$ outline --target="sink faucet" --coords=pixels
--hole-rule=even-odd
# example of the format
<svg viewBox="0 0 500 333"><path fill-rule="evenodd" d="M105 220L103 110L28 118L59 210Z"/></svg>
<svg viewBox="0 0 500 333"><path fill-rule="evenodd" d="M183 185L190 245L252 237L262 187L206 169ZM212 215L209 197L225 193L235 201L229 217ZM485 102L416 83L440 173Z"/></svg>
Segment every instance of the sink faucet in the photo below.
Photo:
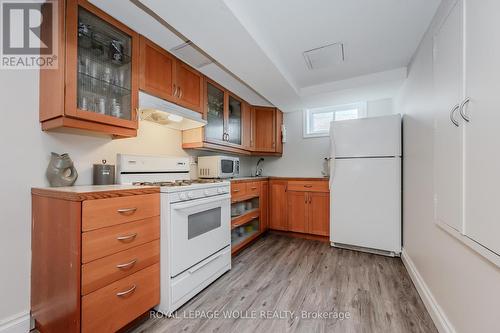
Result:
<svg viewBox="0 0 500 333"><path fill-rule="evenodd" d="M264 160L264 158L260 158L257 163L256 168L255 177L259 177L262 176L263 168L259 168L259 166Z"/></svg>

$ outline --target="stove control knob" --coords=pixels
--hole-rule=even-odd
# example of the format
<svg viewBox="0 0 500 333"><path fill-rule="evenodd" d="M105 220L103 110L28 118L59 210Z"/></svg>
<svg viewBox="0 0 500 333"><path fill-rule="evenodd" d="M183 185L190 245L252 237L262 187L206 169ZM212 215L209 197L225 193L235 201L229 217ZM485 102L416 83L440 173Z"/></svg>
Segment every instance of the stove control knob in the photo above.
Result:
<svg viewBox="0 0 500 333"><path fill-rule="evenodd" d="M191 199L195 196L194 195L193 192L188 192L187 195L188 198Z"/></svg>
<svg viewBox="0 0 500 333"><path fill-rule="evenodd" d="M180 193L179 195L179 199L184 201L185 199L186 201L187 197L185 193Z"/></svg>
<svg viewBox="0 0 500 333"><path fill-rule="evenodd" d="M205 189L207 190L204 190L204 195L207 196L210 194L209 190Z"/></svg>

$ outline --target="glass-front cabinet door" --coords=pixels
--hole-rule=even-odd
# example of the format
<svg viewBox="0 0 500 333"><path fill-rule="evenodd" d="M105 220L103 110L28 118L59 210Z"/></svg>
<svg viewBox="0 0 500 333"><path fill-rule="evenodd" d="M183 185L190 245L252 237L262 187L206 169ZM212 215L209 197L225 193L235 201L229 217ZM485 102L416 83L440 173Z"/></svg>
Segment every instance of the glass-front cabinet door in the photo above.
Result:
<svg viewBox="0 0 500 333"><path fill-rule="evenodd" d="M205 127L205 139L210 140L223 141L225 137L224 114L224 105L225 95L224 90L209 82L207 82L207 124Z"/></svg>
<svg viewBox="0 0 500 333"><path fill-rule="evenodd" d="M75 50L69 50L68 61L72 56L76 62L75 73L69 73L74 76L76 93L75 100L67 103L75 103L74 107L69 109L74 111L74 116L98 122L111 124L126 127L137 127L136 120L136 114L138 87L137 65L138 35L129 29L105 14L94 10L83 2L79 1L77 7L69 10L68 16L76 15L76 22L72 21L72 27L71 38L76 38Z"/></svg>
<svg viewBox="0 0 500 333"><path fill-rule="evenodd" d="M240 99L236 98L229 94L228 109L227 139L226 137L227 141L233 144L242 145L242 102Z"/></svg>

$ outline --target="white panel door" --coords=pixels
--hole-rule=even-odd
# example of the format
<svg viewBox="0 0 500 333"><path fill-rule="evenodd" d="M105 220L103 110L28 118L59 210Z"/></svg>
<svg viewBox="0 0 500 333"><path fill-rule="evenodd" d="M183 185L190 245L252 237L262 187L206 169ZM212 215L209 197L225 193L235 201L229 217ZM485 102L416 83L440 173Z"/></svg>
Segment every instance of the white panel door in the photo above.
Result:
<svg viewBox="0 0 500 333"><path fill-rule="evenodd" d="M397 253L401 253L401 158L357 158L353 159L337 159L333 172L330 193L331 197L330 202L331 208L330 241L335 244L344 244L388 251Z"/></svg>
<svg viewBox="0 0 500 333"><path fill-rule="evenodd" d="M466 0L466 76L467 80L466 93L470 100L469 104L464 107L464 111L470 118L470 122L466 124L465 142L465 235L494 252L500 255L500 80L500 0L488 0L482 1Z"/></svg>
<svg viewBox="0 0 500 333"><path fill-rule="evenodd" d="M463 93L463 36L462 32L463 20L462 1L457 1L434 37L434 86L436 107L434 129L434 156L435 218L437 223L444 223L461 232L463 219L462 208L463 203L462 172L463 157L462 130L464 123L460 118L459 107Z"/></svg>
<svg viewBox="0 0 500 333"><path fill-rule="evenodd" d="M397 114L388 116L358 119L354 120L336 121L332 122L330 135L333 136L335 147L335 157L362 157L401 156L401 116Z"/></svg>

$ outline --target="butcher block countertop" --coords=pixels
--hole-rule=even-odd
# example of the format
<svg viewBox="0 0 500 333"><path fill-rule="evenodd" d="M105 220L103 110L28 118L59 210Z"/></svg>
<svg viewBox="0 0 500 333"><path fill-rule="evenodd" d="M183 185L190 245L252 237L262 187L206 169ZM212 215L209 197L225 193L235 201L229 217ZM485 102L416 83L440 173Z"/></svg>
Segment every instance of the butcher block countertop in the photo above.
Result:
<svg viewBox="0 0 500 333"><path fill-rule="evenodd" d="M135 195L159 193L161 189L157 186L145 186L123 185L91 185L83 186L55 187L32 188L31 194L36 195L72 201L79 201L99 199Z"/></svg>
<svg viewBox="0 0 500 333"><path fill-rule="evenodd" d="M269 176L267 177L242 177L234 178L229 181L234 182L247 182L256 181L275 180L283 180L304 181L327 181L330 179L326 177L283 177Z"/></svg>

